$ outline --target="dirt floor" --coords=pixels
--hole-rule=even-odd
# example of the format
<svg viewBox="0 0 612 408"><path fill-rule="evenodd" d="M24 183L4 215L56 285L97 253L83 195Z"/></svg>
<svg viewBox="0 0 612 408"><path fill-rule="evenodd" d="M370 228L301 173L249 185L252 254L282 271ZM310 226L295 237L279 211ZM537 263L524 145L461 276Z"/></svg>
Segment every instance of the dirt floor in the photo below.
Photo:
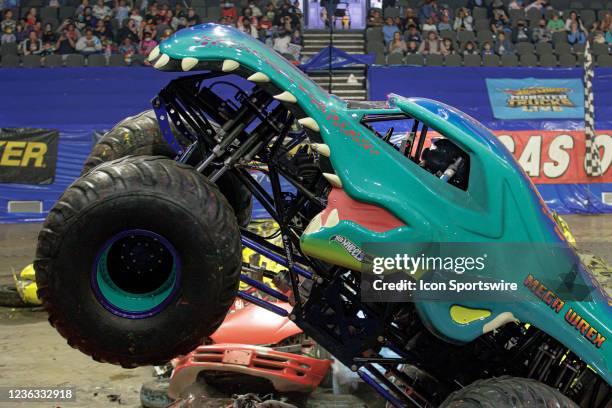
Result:
<svg viewBox="0 0 612 408"><path fill-rule="evenodd" d="M129 370L106 364L97 363L79 352L67 346L65 342L48 323L44 312L26 309L13 309L0 307L0 387L7 386L70 386L76 389L77 401L73 403L47 403L35 404L30 402L17 404L0 402L0 407L89 407L93 408L118 406L139 407L139 390L142 383L152 379L152 369L148 367ZM19 271L32 261L40 223L14 225L8 224L0 224L0 284L12 282L12 270ZM612 215L608 216L566 216L565 218L580 245L605 258L612 264Z"/></svg>

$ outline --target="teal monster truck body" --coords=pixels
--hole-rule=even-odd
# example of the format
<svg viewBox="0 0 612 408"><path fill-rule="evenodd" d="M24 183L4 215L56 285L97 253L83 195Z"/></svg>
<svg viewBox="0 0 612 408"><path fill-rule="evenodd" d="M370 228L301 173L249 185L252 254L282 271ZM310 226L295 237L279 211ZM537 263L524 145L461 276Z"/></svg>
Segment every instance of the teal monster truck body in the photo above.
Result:
<svg viewBox="0 0 612 408"><path fill-rule="evenodd" d="M608 402L612 360L612 300L580 260L536 190L507 149L479 122L454 108L433 100L390 95L384 102L348 102L327 93L295 67L257 40L230 27L208 24L181 30L160 44L148 57L156 70L206 72L174 80L153 102L161 131L181 163L187 163L214 182L227 172L235 174L279 223L284 248L274 246L242 228L242 244L288 267L285 284L275 281L278 291L243 274L242 280L271 295L294 302L293 321L396 406L432 406L440 403L450 392L480 378L503 375L534 378L553 387L585 407ZM399 275L402 279L425 284L464 282L514 283L515 288L496 292L483 290L464 297L419 298L414 290L409 299L379 298L372 288ZM400 253L420 257L446 254L483 256L486 267L441 275L427 268L390 267L382 274L372 268L377 259ZM227 75L241 77L250 90L236 97L239 107L213 96L205 82ZM248 173L255 167L270 176L272 193L264 191ZM239 291L238 295L280 314L287 312L261 299ZM299 154L310 160L310 167L292 166ZM291 154L302 141L308 144L310 151ZM291 192L281 191L281 178L294 186ZM408 365L428 374L424 377L409 374ZM405 132L396 132L390 123L407 124ZM289 137L291 124L300 136ZM105 308L116 316L122 315L111 306ZM190 142L180 143L176 130ZM249 130L250 119L256 122L255 130ZM167 296L168 288L154 296Z"/></svg>

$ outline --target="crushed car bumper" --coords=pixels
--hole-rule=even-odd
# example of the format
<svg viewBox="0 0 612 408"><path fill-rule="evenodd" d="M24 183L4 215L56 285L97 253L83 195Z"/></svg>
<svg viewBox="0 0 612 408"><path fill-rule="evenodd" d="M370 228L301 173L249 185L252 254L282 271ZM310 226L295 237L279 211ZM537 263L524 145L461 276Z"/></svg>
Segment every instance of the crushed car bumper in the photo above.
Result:
<svg viewBox="0 0 612 408"><path fill-rule="evenodd" d="M239 344L216 344L201 346L183 358L178 359L171 378L168 393L173 398L177 398L185 388L194 383L199 373L203 371L215 371L232 372L260 377L269 380L278 392L310 392L316 388L329 370L332 361L317 359L302 355L278 351L267 347Z"/></svg>

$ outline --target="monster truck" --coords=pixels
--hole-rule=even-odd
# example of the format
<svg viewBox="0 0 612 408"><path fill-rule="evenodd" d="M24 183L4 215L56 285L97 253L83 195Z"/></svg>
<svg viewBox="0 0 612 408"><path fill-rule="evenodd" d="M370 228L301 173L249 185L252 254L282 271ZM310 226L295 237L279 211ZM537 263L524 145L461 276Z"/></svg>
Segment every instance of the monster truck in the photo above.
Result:
<svg viewBox="0 0 612 408"><path fill-rule="evenodd" d="M351 102L329 94L267 46L231 27L209 24L180 30L148 55L154 69L170 72L202 72L172 80L152 101L159 129L175 157L131 156L101 163L73 183L49 213L39 237L35 266L39 291L51 322L70 345L100 361L131 367L164 362L194 349L219 326L236 295L291 320L395 406L603 407L610 406L612 300L600 282L580 262L533 185L504 146L479 122L448 105L427 99L390 94L386 101ZM373 271L377 261L401 252L415 257L456 250L456 243L485 255L487 267L449 275L464 285L518 283L512 290L461 297L428 298L414 290L403 291L400 298L373 292L381 276ZM293 305L291 312L239 289L242 245L286 267L289 295L245 276L243 281L270 296ZM279 225L280 247L238 225L241 208L228 196L246 189ZM433 268L408 271L401 267L383 273L385 283L439 285L450 277ZM310 166L298 165L291 155L301 143L309 145ZM216 183L231 174L232 193ZM236 87L232 97L219 95L220 86ZM271 188L265 188L254 172L268 177Z"/></svg>

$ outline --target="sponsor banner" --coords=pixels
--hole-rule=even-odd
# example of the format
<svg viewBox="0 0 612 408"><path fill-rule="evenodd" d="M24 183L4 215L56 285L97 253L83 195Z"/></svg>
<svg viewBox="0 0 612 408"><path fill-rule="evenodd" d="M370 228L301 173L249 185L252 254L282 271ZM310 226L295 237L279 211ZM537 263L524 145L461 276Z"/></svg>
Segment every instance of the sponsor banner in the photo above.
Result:
<svg viewBox="0 0 612 408"><path fill-rule="evenodd" d="M58 150L59 132L55 130L19 128L0 128L0 183L41 184L50 184L54 182Z"/></svg>
<svg viewBox="0 0 612 408"><path fill-rule="evenodd" d="M498 119L518 119L522 120L543 119L567 119L584 117L584 90L582 81L576 78L562 79L523 78L519 79L499 78L500 79L486 78L486 84L487 90L494 117Z"/></svg>
<svg viewBox="0 0 612 408"><path fill-rule="evenodd" d="M596 132L595 142L599 149L601 161L602 177L588 177L585 171L585 136L583 131L514 131L510 132L502 131L493 131L500 140L513 154L516 159L535 184L564 184L587 183L612 183L612 131L604 131Z"/></svg>

